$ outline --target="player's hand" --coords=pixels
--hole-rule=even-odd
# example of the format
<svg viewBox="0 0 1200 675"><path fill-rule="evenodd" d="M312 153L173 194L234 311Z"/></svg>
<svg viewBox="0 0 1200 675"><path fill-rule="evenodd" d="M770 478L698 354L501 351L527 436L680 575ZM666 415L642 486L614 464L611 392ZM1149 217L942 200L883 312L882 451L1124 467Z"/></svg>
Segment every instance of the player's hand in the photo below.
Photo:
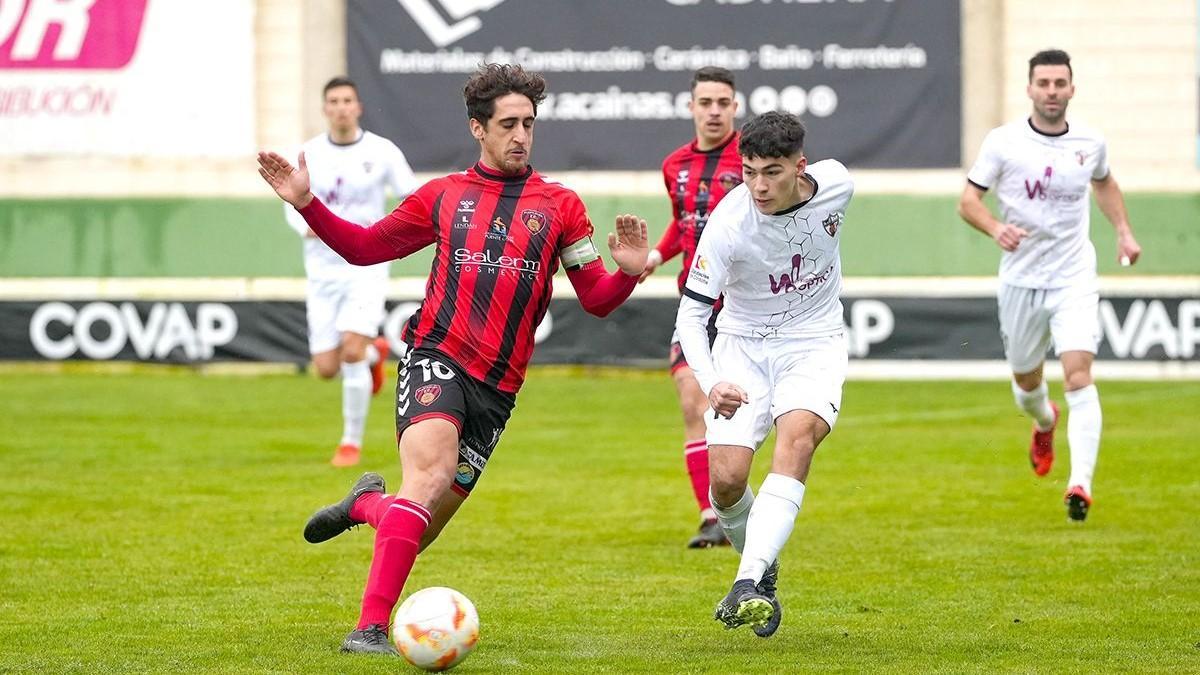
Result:
<svg viewBox="0 0 1200 675"><path fill-rule="evenodd" d="M1024 229L1008 223L1002 223L993 235L994 239L1003 250L1011 252L1017 248L1022 239L1028 236L1029 232Z"/></svg>
<svg viewBox="0 0 1200 675"><path fill-rule="evenodd" d="M652 249L647 256L645 267L639 279L638 283L640 284L646 280L663 262L662 256L657 249Z"/></svg>
<svg viewBox="0 0 1200 675"><path fill-rule="evenodd" d="M259 152L257 157L260 175L282 199L298 209L305 208L313 198L310 188L310 181L304 153L300 153L297 167L293 167L286 159L274 152Z"/></svg>
<svg viewBox="0 0 1200 675"><path fill-rule="evenodd" d="M625 274L632 276L639 276L644 272L649 251L646 221L633 214L623 214L617 216L615 220L615 232L608 234L608 243L613 260Z"/></svg>
<svg viewBox="0 0 1200 675"><path fill-rule="evenodd" d="M718 382L709 393L709 402L716 415L722 416L728 419L732 417L740 406L750 401L748 395L743 389L736 385L728 382Z"/></svg>
<svg viewBox="0 0 1200 675"><path fill-rule="evenodd" d="M1117 244L1118 262L1123 266L1131 265L1136 263L1140 257L1141 251L1141 247L1136 241L1131 232L1126 232L1118 236Z"/></svg>

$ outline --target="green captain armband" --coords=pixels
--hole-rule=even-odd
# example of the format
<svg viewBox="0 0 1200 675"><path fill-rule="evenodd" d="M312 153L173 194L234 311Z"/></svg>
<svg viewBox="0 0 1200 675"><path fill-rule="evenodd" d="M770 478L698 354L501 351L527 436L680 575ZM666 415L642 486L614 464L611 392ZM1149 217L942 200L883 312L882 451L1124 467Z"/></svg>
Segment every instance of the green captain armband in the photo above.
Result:
<svg viewBox="0 0 1200 675"><path fill-rule="evenodd" d="M586 237L561 249L560 254L560 259L564 268L568 270L578 269L584 265L593 261L599 259L600 255L590 237Z"/></svg>

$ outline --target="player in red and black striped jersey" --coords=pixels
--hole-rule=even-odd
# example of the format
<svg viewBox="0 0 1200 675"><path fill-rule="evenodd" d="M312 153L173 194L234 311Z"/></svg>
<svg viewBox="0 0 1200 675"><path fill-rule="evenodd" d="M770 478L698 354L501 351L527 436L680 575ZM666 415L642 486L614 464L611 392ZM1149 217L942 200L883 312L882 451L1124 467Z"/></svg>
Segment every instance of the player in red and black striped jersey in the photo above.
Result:
<svg viewBox="0 0 1200 675"><path fill-rule="evenodd" d="M643 271L648 253L645 221L633 215L619 215L607 242L619 269L608 274L591 239L593 229L581 199L572 191L541 176L529 166L537 104L544 98L545 80L516 66L488 64L471 77L464 90L471 133L480 145L480 159L471 169L426 183L374 226L362 229L335 216L310 193L304 156L294 168L274 152L259 154L260 173L282 198L296 207L316 234L352 264L366 265L401 258L434 243L436 251L423 305L406 327L404 339L410 347L401 363L397 386L397 433L402 472L402 485L395 495L386 495L383 479L374 473L363 476L344 501L316 512L305 528L305 538L316 544L358 524L366 523L377 529L371 568L358 625L343 642L343 652L394 652L387 635L391 614L419 551L433 541L474 486L502 432L520 389L534 344L534 330L549 308L553 277L561 262L585 311L605 317L629 296Z"/></svg>
<svg viewBox="0 0 1200 675"><path fill-rule="evenodd" d="M643 279L664 262L682 253L682 268L677 280L681 292L709 214L724 195L742 182L742 159L738 152L738 135L733 126L737 105L733 74L721 67L703 67L693 74L689 109L693 115L695 138L667 156L662 165L664 183L672 204L672 218L658 244L650 253ZM702 520L699 530L688 542L688 548L705 548L728 543L712 509L709 496L709 466L703 414L708 408L708 401L684 358L677 336L672 336L669 355L670 366L682 409L685 429L684 458ZM719 307L714 309L709 327L711 336L715 336L715 321Z"/></svg>

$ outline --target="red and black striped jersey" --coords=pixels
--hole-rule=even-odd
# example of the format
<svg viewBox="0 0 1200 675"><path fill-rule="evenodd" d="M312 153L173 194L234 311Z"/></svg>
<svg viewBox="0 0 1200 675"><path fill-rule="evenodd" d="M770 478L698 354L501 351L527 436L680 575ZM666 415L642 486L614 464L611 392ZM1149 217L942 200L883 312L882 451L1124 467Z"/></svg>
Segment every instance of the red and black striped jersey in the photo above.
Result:
<svg viewBox="0 0 1200 675"><path fill-rule="evenodd" d="M678 279L678 287L682 290L700 238L710 213L721 198L742 182L742 161L738 151L738 133L734 132L726 142L708 151L699 150L694 140L674 151L665 158L662 165L664 183L672 204L672 219L656 247L665 261L683 252L683 264Z"/></svg>
<svg viewBox="0 0 1200 675"><path fill-rule="evenodd" d="M552 280L561 260L569 269L595 261L599 257L591 240L593 228L578 194L530 169L521 176L504 176L477 164L466 171L430 181L409 196L382 222L381 237L404 241L403 249L435 242L436 251L423 303L406 326L404 340L413 347L434 349L452 358L471 376L503 391L515 393L521 387L534 345L534 331L546 313L552 296Z"/></svg>

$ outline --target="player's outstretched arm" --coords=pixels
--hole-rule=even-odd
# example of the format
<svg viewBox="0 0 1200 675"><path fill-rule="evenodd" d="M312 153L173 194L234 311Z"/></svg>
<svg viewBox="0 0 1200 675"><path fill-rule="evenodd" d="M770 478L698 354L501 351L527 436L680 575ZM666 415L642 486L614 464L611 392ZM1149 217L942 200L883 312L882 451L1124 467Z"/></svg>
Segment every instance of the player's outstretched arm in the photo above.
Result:
<svg viewBox="0 0 1200 675"><path fill-rule="evenodd" d="M645 268L649 250L646 220L632 214L621 214L615 218L615 231L608 234L608 243L613 260L625 274L640 277Z"/></svg>
<svg viewBox="0 0 1200 675"><path fill-rule="evenodd" d="M588 312L599 317L606 316L627 299L635 287L645 266L648 250L646 221L633 215L625 214L616 217L616 231L608 235L610 251L619 268L608 275L590 238L583 239L568 246L563 256L568 278L574 287L581 306Z"/></svg>
<svg viewBox="0 0 1200 675"><path fill-rule="evenodd" d="M308 205L314 197L310 189L310 180L304 153L299 154L298 167L294 167L282 156L273 152L259 152L257 157L259 174L272 188L279 197L297 209L301 209Z"/></svg>
<svg viewBox="0 0 1200 675"><path fill-rule="evenodd" d="M619 269L607 274L603 262L597 258L579 267L567 268L567 276L575 290L580 304L588 313L602 318L607 316L627 299L636 286L638 278Z"/></svg>
<svg viewBox="0 0 1200 675"><path fill-rule="evenodd" d="M406 227L406 223L397 217L396 212L389 214L368 229L341 218L329 210L311 191L308 171L304 153L300 152L298 166L293 166L278 153L260 151L258 155L259 173L281 199L292 205L308 225L309 230L317 236L349 263L362 266L376 264L400 258L423 247L433 241L432 229L428 227Z"/></svg>

